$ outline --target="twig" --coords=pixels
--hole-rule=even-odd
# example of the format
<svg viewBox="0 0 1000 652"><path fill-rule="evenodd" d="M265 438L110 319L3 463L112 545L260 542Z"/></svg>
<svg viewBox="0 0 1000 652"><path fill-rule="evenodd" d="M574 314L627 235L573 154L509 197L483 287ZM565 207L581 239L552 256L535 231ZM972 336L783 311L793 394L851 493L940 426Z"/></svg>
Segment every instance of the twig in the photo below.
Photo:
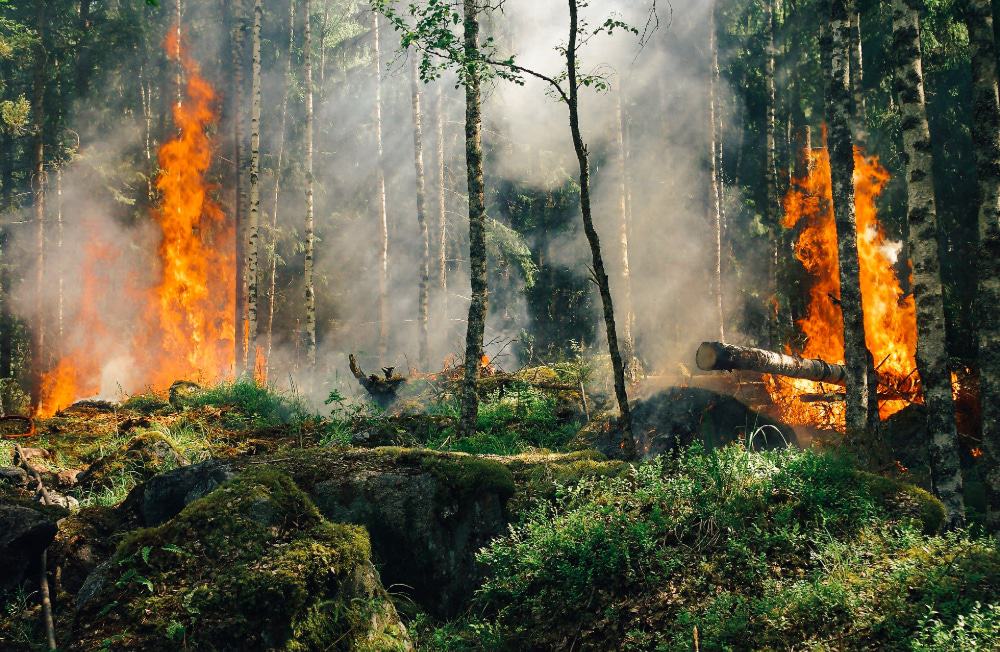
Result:
<svg viewBox="0 0 1000 652"><path fill-rule="evenodd" d="M41 596L43 618L45 626L49 650L57 650L55 635L53 613L47 576L47 550L42 550L39 562L39 584ZM50 505L50 500L40 475L36 469L29 464L22 448L15 444L15 452L21 466L29 473L36 482L36 494L43 505Z"/></svg>

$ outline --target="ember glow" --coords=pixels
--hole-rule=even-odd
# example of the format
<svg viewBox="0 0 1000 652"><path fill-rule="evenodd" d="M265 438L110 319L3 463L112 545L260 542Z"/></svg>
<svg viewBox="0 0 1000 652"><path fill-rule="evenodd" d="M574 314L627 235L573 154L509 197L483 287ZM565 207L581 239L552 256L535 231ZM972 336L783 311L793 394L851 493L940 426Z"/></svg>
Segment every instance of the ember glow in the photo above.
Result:
<svg viewBox="0 0 1000 652"><path fill-rule="evenodd" d="M161 203L153 215L161 236L158 248L159 273L152 286L126 292L136 294L141 307L136 323L127 325L131 334L127 354L132 368L126 392L147 388L162 389L179 379L214 381L232 372L234 362L235 263L235 231L211 195L214 189L206 178L212 162L214 147L208 133L218 119L215 90L201 75L198 64L187 54L175 29L170 31L163 48L178 58L185 71L186 85L184 100L172 109L178 135L161 146L159 153L160 172L156 183ZM98 344L108 340L108 325L103 323L97 301L98 291L110 283L100 275L101 259L114 255L114 249L100 242L100 231L93 229L93 241L86 244L87 255L82 272L83 295L76 321L83 324L81 341L42 378L37 415L45 417L83 397L99 393L103 361L94 355Z"/></svg>
<svg viewBox="0 0 1000 652"><path fill-rule="evenodd" d="M879 394L887 397L878 404L883 420L912 402L919 402L919 380L916 370L916 320L914 298L903 291L896 272L896 258L899 248L888 241L877 217L876 201L890 177L875 157L868 157L858 148L854 150L854 176L861 286L867 346L873 355L880 379ZM784 200L784 226L801 230L795 246L795 257L802 262L812 281L806 315L796 323L806 341L800 355L840 363L844 362L843 328L839 300L840 292L837 239L833 210L829 155L826 148L816 148L809 153L810 171L807 177L794 180ZM802 402L803 395L829 394L842 388L812 381L766 376L765 381L782 419L789 423L843 429L845 405L842 401Z"/></svg>

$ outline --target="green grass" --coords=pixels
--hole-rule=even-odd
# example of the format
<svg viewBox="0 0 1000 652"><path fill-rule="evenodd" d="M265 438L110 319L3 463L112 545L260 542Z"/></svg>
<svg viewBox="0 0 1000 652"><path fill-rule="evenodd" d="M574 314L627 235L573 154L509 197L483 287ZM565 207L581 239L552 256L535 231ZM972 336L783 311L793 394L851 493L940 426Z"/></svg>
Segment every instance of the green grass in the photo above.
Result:
<svg viewBox="0 0 1000 652"><path fill-rule="evenodd" d="M212 406L229 410L223 416L223 425L236 429L269 427L301 423L316 416L309 408L302 398L292 393L280 392L271 387L263 386L251 380L242 378L229 382L224 382L197 392L185 399L185 403L194 406Z"/></svg>

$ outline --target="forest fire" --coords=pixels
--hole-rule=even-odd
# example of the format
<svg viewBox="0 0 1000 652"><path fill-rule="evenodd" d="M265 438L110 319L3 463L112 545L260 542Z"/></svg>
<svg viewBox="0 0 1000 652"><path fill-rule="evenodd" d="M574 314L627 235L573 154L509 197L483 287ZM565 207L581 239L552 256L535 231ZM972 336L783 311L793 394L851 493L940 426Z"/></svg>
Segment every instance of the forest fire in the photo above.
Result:
<svg viewBox="0 0 1000 652"><path fill-rule="evenodd" d="M141 306L137 324L131 324L132 334L128 353L133 369L127 390L165 387L178 378L213 380L232 370L234 362L234 313L235 309L234 230L210 195L213 188L205 179L212 162L213 144L207 132L218 118L215 106L217 98L213 87L200 75L198 64L184 51L176 30L170 30L163 48L170 54L179 57L186 76L185 98L172 109L177 135L163 144L159 151L160 172L156 183L161 203L153 215L162 237L158 248L159 276L152 287L138 288ZM78 399L99 393L102 360L93 354L107 339L107 327L96 302L99 290L110 281L100 276L101 260L114 255L114 246L100 241L100 231L90 230L93 240L85 245L87 253L82 271L83 292L76 323L82 325L76 346L59 360L51 371L43 375L36 415L47 417Z"/></svg>
<svg viewBox="0 0 1000 652"><path fill-rule="evenodd" d="M880 380L880 416L885 419L912 402L919 402L919 378L916 371L916 320L914 298L903 291L896 272L897 247L888 241L877 217L876 200L890 178L876 158L867 156L855 147L855 198L862 297L867 345L872 354ZM829 155L825 147L810 151L810 172L805 178L795 179L784 201L784 227L801 229L794 251L812 280L806 316L796 323L806 340L800 355L841 363L844 359L844 340L838 299L840 292L836 231L833 212ZM789 423L843 428L845 403L834 401L802 401L802 396L827 394L836 387L808 380L767 376L765 382L783 420Z"/></svg>

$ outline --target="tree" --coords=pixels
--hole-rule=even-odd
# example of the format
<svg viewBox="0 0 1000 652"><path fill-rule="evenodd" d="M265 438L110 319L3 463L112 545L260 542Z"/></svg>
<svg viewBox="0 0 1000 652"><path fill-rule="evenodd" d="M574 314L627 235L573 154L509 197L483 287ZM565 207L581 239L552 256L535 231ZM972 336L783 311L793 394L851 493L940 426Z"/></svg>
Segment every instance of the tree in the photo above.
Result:
<svg viewBox="0 0 1000 652"><path fill-rule="evenodd" d="M438 82L436 93L436 150L437 222L437 288L439 295L439 322L443 332L447 332L448 320L448 312L447 229L446 195L445 176L445 146L444 125L446 108L444 103L443 84Z"/></svg>
<svg viewBox="0 0 1000 652"><path fill-rule="evenodd" d="M243 124L243 62L245 21L244 20L244 0L233 0L226 15L232 23L231 34L231 57L232 75L231 79L232 95L231 109L232 113L234 184L234 203L233 207L236 238L236 295L234 320L235 338L235 359L238 367L246 360L247 344L245 334L246 301L245 246L245 209L247 197L243 178L245 151L243 141L244 135ZM180 83L179 73L176 82Z"/></svg>
<svg viewBox="0 0 1000 652"><path fill-rule="evenodd" d="M306 118L305 133L305 189L306 207L304 241L305 329L305 342L307 366L314 369L316 362L316 309L314 279L314 248L315 244L314 221L313 131L314 133L314 122L311 23L311 0L304 0L304 36L303 45L304 53Z"/></svg>
<svg viewBox="0 0 1000 652"><path fill-rule="evenodd" d="M46 366L45 350L46 322L42 300L45 284L45 257L46 223L45 192L46 178L45 161L46 111L45 104L46 66L48 58L47 33L48 27L47 0L35 0L35 26L37 33L37 40L35 53L32 98L33 141L32 150L32 170L31 179L33 214L36 231L36 262L34 323L35 333L34 361L36 373Z"/></svg>
<svg viewBox="0 0 1000 652"><path fill-rule="evenodd" d="M632 285L629 250L630 210L630 194L627 162L628 154L626 147L626 120L622 105L622 91L619 85L615 98L617 135L616 147L619 182L619 251L620 257L624 323L623 330L625 367L627 376L630 382L637 382L640 371L640 365L635 352L635 343L633 335L634 311L632 296Z"/></svg>
<svg viewBox="0 0 1000 652"><path fill-rule="evenodd" d="M259 182L260 160L261 76L261 26L263 10L261 0L254 0L254 17L252 37L250 143L249 188L249 209L247 229L247 251L245 269L245 274L247 281L247 347L243 367L253 373L258 351L257 339L258 331L258 265L260 206L260 189Z"/></svg>
<svg viewBox="0 0 1000 652"><path fill-rule="evenodd" d="M720 183L719 178L721 171L719 163L721 159L716 153L720 146L717 115L718 81L718 49L716 24L717 2L713 1L709 14L709 47L711 59L709 88L710 156L709 166L710 176L710 219L712 226L714 263L713 264L713 290L719 341L725 341L725 327L722 270L723 259L722 252L723 244Z"/></svg>
<svg viewBox="0 0 1000 652"><path fill-rule="evenodd" d="M944 331L945 323L938 251L937 218L930 136L925 107L918 11L906 0L893 0L892 9L893 32L893 49L896 54L895 85L901 117L907 197L907 213L918 335L917 360L927 413L927 427L932 477L935 491L947 509L949 523L956 525L964 522L964 506L955 417Z"/></svg>
<svg viewBox="0 0 1000 652"><path fill-rule="evenodd" d="M274 194L271 223L270 262L270 278L268 296L268 319L266 329L265 373L269 369L273 340L273 330L276 294L277 266L277 249L279 204L287 131L288 103L289 92L292 80L292 65L295 31L295 0L289 0L288 24L289 30L283 94L281 108L281 121L278 152L274 172Z"/></svg>
<svg viewBox="0 0 1000 652"><path fill-rule="evenodd" d="M765 161L764 178L766 191L764 217L769 232L770 246L768 265L768 292L770 301L769 338L771 347L776 347L779 342L779 322L777 306L778 298L778 272L782 250L780 243L782 239L780 219L780 210L777 181L776 112L775 71L775 59L776 51L774 39L775 27L775 0L767 0L765 7L765 19L767 34L764 75L766 95L765 144Z"/></svg>
<svg viewBox="0 0 1000 652"><path fill-rule="evenodd" d="M417 60L414 56L411 60L411 98L413 118L414 158L416 192L416 215L420 236L421 254L418 297L418 334L419 366L426 371L429 367L428 341L430 244L426 210L426 189L423 153L422 117L420 83Z"/></svg>
<svg viewBox="0 0 1000 652"><path fill-rule="evenodd" d="M977 278L978 282L976 326L979 352L981 424L987 498L987 526L990 531L1000 531L1000 102L998 98L997 54L991 3L987 0L967 0L963 13L969 34L973 88L973 111L971 127L976 160L979 192L978 203L979 247Z"/></svg>
<svg viewBox="0 0 1000 652"><path fill-rule="evenodd" d="M388 229L386 201L385 166L382 132L382 73L379 17L378 11L372 11L373 60L375 79L374 126L376 150L376 200L378 215L379 234L378 309L378 356L380 362L384 362L387 353L388 331Z"/></svg>
<svg viewBox="0 0 1000 652"><path fill-rule="evenodd" d="M879 449L877 413L873 414L871 408L876 390L870 371L872 363L866 344L861 298L854 187L854 155L851 128L851 99L847 45L850 41L850 24L846 0L830 0L829 38L823 41L827 44L830 75L826 100L833 203L838 245L840 292L839 302L843 318L845 350L845 364L847 368L846 427L847 441L858 449L868 464L877 465L882 461Z"/></svg>

